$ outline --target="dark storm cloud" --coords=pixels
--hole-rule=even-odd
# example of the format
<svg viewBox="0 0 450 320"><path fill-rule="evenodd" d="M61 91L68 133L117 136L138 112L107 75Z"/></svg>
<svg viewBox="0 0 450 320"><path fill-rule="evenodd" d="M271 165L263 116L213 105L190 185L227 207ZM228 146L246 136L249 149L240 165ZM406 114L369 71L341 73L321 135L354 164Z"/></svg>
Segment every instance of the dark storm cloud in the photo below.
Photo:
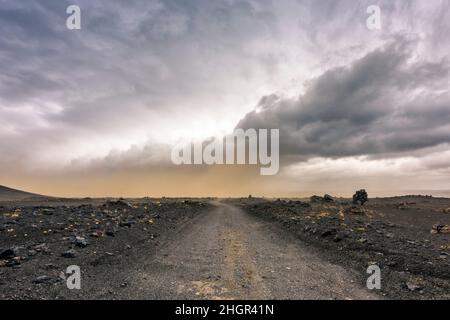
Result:
<svg viewBox="0 0 450 320"><path fill-rule="evenodd" d="M26 158L35 163L36 155L57 153L55 159L72 152L66 159L83 157L90 153L94 159L117 148L126 150L136 143L136 136L140 135L140 142L153 133L162 136L163 125L175 116L184 117L185 113L214 111L209 102L224 93L224 84L246 72L246 84L254 71L264 68L265 60L244 50L244 45L273 34L273 17L267 8L271 7L269 2L261 1L256 7L248 1L148 1L138 0L126 1L54 0L24 1L0 0L0 71L0 152L4 155L0 160L13 166ZM69 32L66 27L66 7L74 3L81 7L82 30ZM76 151L72 144L86 146L89 150ZM92 147L94 143L104 144L103 149ZM121 146L114 144L123 139ZM179 127L175 120L173 127Z"/></svg>
<svg viewBox="0 0 450 320"><path fill-rule="evenodd" d="M417 42L398 36L394 41L380 49L373 51L348 66L336 68L328 71L310 83L305 93L297 99L285 99L274 96L262 98L256 110L246 115L239 123L239 128L280 128L281 151L286 155L337 157L362 155L385 154L392 152L411 151L450 142L450 107L449 76L450 66L448 58L433 62L418 60L413 56Z"/></svg>
<svg viewBox="0 0 450 320"><path fill-rule="evenodd" d="M124 112L123 99L129 99L129 105L139 105L142 111L166 108L175 104L176 99L202 95L212 90L217 91L220 85L210 81L212 73L222 78L233 72L227 65L235 63L239 57L243 61L253 59L246 65L258 63L259 58L242 52L244 45L261 37L266 37L274 32L273 17L266 7L271 7L266 0L258 4L259 9L247 1L146 1L139 0L127 1L46 1L21 2L2 1L0 8L0 27L4 36L0 39L0 67L2 71L0 86L0 96L3 101L2 108L39 100L52 100L64 107L58 115L50 115L54 121L83 126L85 117L83 113L91 114L92 104L96 104L99 117ZM65 27L65 9L70 4L78 4L82 9L82 31L70 32ZM180 110L185 106L175 106Z"/></svg>
<svg viewBox="0 0 450 320"><path fill-rule="evenodd" d="M448 141L448 82L448 62L441 57L449 54L449 1L377 1L382 9L383 31L371 32L365 27L366 9L373 1L333 0L213 0L132 0L128 1L112 0L97 1L85 0L0 0L0 154L0 164L4 170L13 167L54 169L57 165L123 168L168 162L168 144L180 137L210 135L209 129L229 130L265 93L288 91L314 76L323 75L310 83L307 92L298 99L289 99L273 96L261 100L258 112L250 113L242 122L242 126L281 127L281 141L286 154L308 157L315 155L331 156L369 154L381 156L387 152L412 150ZM66 30L66 9L69 4L78 4L82 10L82 31ZM385 45L386 39L397 33L424 34L417 48L401 39L397 45ZM380 46L385 48L374 51L356 62L364 53Z"/></svg>

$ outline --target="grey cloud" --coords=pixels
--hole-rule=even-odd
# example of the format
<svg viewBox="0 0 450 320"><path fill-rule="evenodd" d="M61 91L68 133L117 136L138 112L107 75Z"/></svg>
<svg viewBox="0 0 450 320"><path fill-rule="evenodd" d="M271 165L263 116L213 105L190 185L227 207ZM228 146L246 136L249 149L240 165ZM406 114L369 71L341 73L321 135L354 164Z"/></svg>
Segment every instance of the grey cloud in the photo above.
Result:
<svg viewBox="0 0 450 320"><path fill-rule="evenodd" d="M85 169L89 170L94 170L97 172L116 172L125 169L140 169L144 168L149 169L159 169L172 167L170 158L171 150L171 146L164 144L151 144L149 143L142 147L133 145L127 150L123 151L116 150L112 150L104 157L92 159L88 161L82 158L72 160L71 165L71 170L80 171Z"/></svg>
<svg viewBox="0 0 450 320"><path fill-rule="evenodd" d="M305 94L296 99L285 99L275 96L264 97L256 110L246 115L237 126L241 128L280 128L281 152L288 156L313 157L317 156L332 157L386 154L393 152L408 152L450 142L450 106L449 77L450 65L448 59L433 61L414 60L412 54L417 42L398 36L395 41L366 55L349 66L330 70L311 82Z"/></svg>
<svg viewBox="0 0 450 320"><path fill-rule="evenodd" d="M44 153L49 159L72 151L73 145L90 147L99 141L111 149L125 150L135 143L133 135L128 144L117 147L116 142L135 129L140 129L144 138L156 132L161 136L170 135L170 129L197 122L196 115L209 115L214 120L225 114L237 114L236 118L248 110L254 102L252 94L256 88L277 88L288 81L282 69L294 69L298 66L317 64L322 71L331 65L341 62L340 54L351 61L398 29L394 23L407 21L402 28L411 33L426 32L426 49L422 52L426 56L448 51L447 33L448 27L448 0L422 6L419 1L379 1L386 16L383 32L369 34L365 27L365 9L372 1L323 1L183 0L146 1L36 0L22 1L0 0L0 28L4 36L0 38L0 147L2 165L16 166L25 160L33 162ZM266 98L259 106L262 112L249 114L241 124L280 126L285 132L284 149L294 156L359 154L364 150L372 154L396 149L408 150L446 140L447 93L442 91L442 79L448 76L448 68L443 60L407 65L404 60L412 56L405 47L392 46L368 55L350 68L333 69L310 84L308 92L299 99ZM82 30L70 33L65 27L65 10L68 4L78 4L82 9ZM131 148L132 158L125 154L119 162L107 156L106 160L124 166L126 161L135 162L139 149ZM405 96L422 88L430 91L407 102ZM415 141L407 144L408 130L424 132ZM175 115L184 120L168 127ZM429 132L424 128L431 123L438 126ZM144 146L142 158L146 159L150 149ZM81 149L75 158L84 156L89 152ZM89 155L94 159L108 153L102 153ZM410 16L421 17L416 21L409 21ZM370 137L374 130L378 139ZM245 101L230 97L245 97ZM347 137L345 143L337 137Z"/></svg>
<svg viewBox="0 0 450 320"><path fill-rule="evenodd" d="M231 78L238 78L246 70L252 71L264 68L264 60L243 51L245 43L266 37L271 32L273 20L266 1L261 2L258 9L248 1L202 1L156 0L109 1L95 2L86 0L64 1L43 0L22 2L3 0L0 4L0 27L3 35L0 40L0 118L8 124L8 130L0 131L0 152L8 154L8 158L21 158L27 153L31 159L36 150L56 149L58 145L62 148L76 137L114 137L137 127L149 134L157 130L155 123L157 119L187 112L204 112L212 106L201 101L212 101L224 92L223 84ZM65 28L66 8L70 4L79 4L82 10L82 30L71 32ZM50 111L42 105L51 104L60 108L57 112Z"/></svg>
<svg viewBox="0 0 450 320"><path fill-rule="evenodd" d="M2 70L2 81L0 85L0 92L3 102L1 107L9 107L38 99L55 101L63 107L58 120L71 124L84 125L76 119L83 119L82 112L91 113L91 104L97 103L99 116L122 112L127 106L110 103L118 98L127 98L141 101L140 106L152 110L166 108L181 97L206 95L213 90L217 91L224 79L234 75L228 65L245 60L251 64L251 57L241 50L245 42L266 36L273 18L267 10L257 10L247 1L228 2L222 1L126 1L110 1L103 3L80 0L76 1L31 1L20 4L14 4L7 1L0 9L0 26L6 37L0 38L0 66ZM72 3L78 4L82 7L83 28L79 33L65 30L65 8ZM216 81L210 81L212 72ZM103 107L106 99L109 108ZM254 64L254 68L262 66ZM185 108L176 106L178 110Z"/></svg>

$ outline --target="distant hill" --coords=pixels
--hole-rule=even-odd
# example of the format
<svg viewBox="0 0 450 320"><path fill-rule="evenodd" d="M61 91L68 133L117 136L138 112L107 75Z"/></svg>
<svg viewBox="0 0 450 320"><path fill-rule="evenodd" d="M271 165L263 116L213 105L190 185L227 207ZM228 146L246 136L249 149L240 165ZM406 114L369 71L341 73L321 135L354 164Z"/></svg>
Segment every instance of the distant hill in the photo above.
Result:
<svg viewBox="0 0 450 320"><path fill-rule="evenodd" d="M44 196L36 194L18 190L10 188L3 186L0 185L0 201L18 201L23 200L29 198L44 197Z"/></svg>

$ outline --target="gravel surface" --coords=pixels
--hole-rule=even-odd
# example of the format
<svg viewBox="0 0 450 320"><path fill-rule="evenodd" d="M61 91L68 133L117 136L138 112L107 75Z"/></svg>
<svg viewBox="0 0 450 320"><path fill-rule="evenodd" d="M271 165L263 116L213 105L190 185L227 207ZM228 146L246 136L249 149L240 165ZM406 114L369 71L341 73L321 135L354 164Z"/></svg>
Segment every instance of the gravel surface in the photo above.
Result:
<svg viewBox="0 0 450 320"><path fill-rule="evenodd" d="M305 200L238 199L217 201L210 199L64 199L44 198L19 201L0 202L0 299L378 299L450 299L449 253L450 247L450 199L439 199L428 197L404 197L369 200L364 206L353 205L350 200L333 198L329 195ZM366 287L367 267L376 263L382 270L382 289L369 291ZM66 268L72 264L81 268L81 290L69 290L66 285Z"/></svg>
<svg viewBox="0 0 450 320"><path fill-rule="evenodd" d="M322 197L312 197L312 201L251 199L243 199L230 201L256 217L277 225L296 237L297 241L314 246L331 261L349 269L355 270L361 281L367 278L366 270L369 265L376 264L381 268L382 282L382 289L376 292L381 296L392 299L450 299L450 234L447 228L450 223L450 199L415 196L402 197L371 199L365 206L353 205L350 200L338 199L329 201Z"/></svg>
<svg viewBox="0 0 450 320"><path fill-rule="evenodd" d="M173 236L181 225L211 206L203 201L177 200L152 200L148 199L136 200L57 200L53 199L48 201L12 202L0 204L0 299L68 299L127 298L120 293L127 285L127 275L137 266L155 252L163 239ZM77 265L81 268L82 290L67 290L65 276L66 268L71 265Z"/></svg>

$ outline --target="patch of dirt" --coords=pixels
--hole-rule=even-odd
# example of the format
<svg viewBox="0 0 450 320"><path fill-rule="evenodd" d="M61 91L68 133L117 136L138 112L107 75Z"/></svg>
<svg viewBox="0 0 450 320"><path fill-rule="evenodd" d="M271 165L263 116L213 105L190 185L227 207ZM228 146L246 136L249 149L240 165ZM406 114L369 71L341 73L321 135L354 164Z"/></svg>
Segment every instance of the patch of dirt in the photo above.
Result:
<svg viewBox="0 0 450 320"><path fill-rule="evenodd" d="M223 234L224 252L224 281L227 288L232 288L232 292L237 293L235 292L248 291L242 289L249 288L248 292L243 292L242 299L264 299L267 295L267 290L264 285L264 282L250 257L250 255L242 239L242 235L238 232L230 230L226 230Z"/></svg>

